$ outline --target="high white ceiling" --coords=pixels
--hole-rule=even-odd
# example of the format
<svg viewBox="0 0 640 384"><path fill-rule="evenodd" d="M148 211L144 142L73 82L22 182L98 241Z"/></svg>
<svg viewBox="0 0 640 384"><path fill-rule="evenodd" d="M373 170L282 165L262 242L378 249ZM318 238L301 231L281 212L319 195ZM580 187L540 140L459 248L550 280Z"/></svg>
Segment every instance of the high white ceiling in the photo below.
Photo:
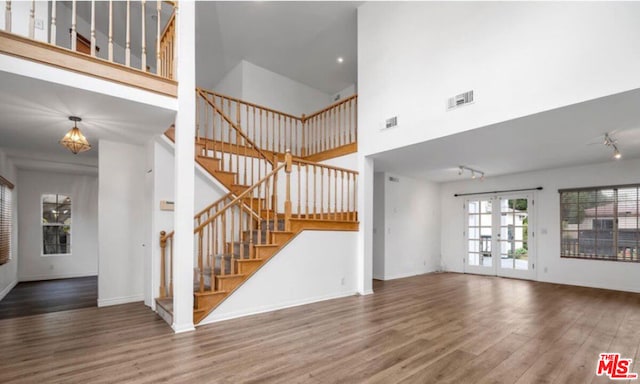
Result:
<svg viewBox="0 0 640 384"><path fill-rule="evenodd" d="M38 168L37 160L46 161L49 168L53 163L67 163L88 166L97 166L100 140L109 140L143 145L154 135L161 133L171 125L174 119L175 112L151 106L35 79L0 71L0 148L25 167ZM76 115L84 120L77 125L93 146L90 151L75 155L57 143L74 124L67 117L71 115Z"/></svg>
<svg viewBox="0 0 640 384"><path fill-rule="evenodd" d="M375 155L375 170L397 173L438 182L460 180L457 166L463 165L486 172L487 177L538 170L612 161L613 150L603 145L603 134L608 131L617 140L624 159L640 158L640 90L634 90L573 105L469 131Z"/></svg>
<svg viewBox="0 0 640 384"><path fill-rule="evenodd" d="M338 92L348 86L357 82L357 38L356 9L362 2L339 1L333 2L279 2L242 1L238 2L197 2L196 9L197 82L199 86L212 87L220 81L226 73L243 59L267 69L330 94ZM343 57L344 63L337 63L337 57Z"/></svg>

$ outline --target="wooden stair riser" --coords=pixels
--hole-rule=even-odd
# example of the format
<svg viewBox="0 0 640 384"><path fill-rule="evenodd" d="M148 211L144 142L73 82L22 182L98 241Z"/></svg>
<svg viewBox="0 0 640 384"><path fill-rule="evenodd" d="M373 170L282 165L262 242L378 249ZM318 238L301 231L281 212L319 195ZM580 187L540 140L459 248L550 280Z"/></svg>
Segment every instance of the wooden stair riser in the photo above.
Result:
<svg viewBox="0 0 640 384"><path fill-rule="evenodd" d="M208 292L200 293L198 292L194 293L194 304L195 310L205 310L214 306L217 306L226 296L228 292L221 291L216 292Z"/></svg>
<svg viewBox="0 0 640 384"><path fill-rule="evenodd" d="M212 171L214 172L209 172L217 179L226 187L231 191L233 187L235 182L236 174L234 173L222 171Z"/></svg>
<svg viewBox="0 0 640 384"><path fill-rule="evenodd" d="M275 244L281 246L285 244L296 235L292 232L273 232L271 233L272 239L272 244Z"/></svg>
<svg viewBox="0 0 640 384"><path fill-rule="evenodd" d="M256 258L263 259L268 259L270 258L279 251L280 247L279 245L258 245L254 246L255 248L255 254Z"/></svg>
<svg viewBox="0 0 640 384"><path fill-rule="evenodd" d="M245 275L239 274L234 275L230 275L216 276L216 289L219 291L232 291L239 285L244 281Z"/></svg>
<svg viewBox="0 0 640 384"><path fill-rule="evenodd" d="M241 240L244 242L249 242L255 245L260 244L268 244L267 234L267 230L262 230L254 229L249 231L243 231L241 235Z"/></svg>
<svg viewBox="0 0 640 384"><path fill-rule="evenodd" d="M220 165L220 160L216 158L205 156L197 156L197 159L198 163L211 173L218 172L222 171L221 170Z"/></svg>
<svg viewBox="0 0 640 384"><path fill-rule="evenodd" d="M245 259L252 258L254 253L254 249L253 244L246 242L236 242L232 243L227 243L226 248L228 253L233 254L236 259ZM243 247L242 252L240 251Z"/></svg>
<svg viewBox="0 0 640 384"><path fill-rule="evenodd" d="M232 192L236 195L239 195L246 191L246 190L250 188L250 186L243 185L237 184L229 184L231 185L227 186L231 192Z"/></svg>
<svg viewBox="0 0 640 384"><path fill-rule="evenodd" d="M267 228L271 231L274 231L275 226L273 218L270 218L268 223L266 219L261 222L260 227L262 230L266 230ZM285 227L285 223L284 219L278 219L278 222L277 227L279 231L284 231Z"/></svg>
<svg viewBox="0 0 640 384"><path fill-rule="evenodd" d="M239 274L248 275L252 273L256 270L262 265L263 261L262 259L250 259L246 260L236 260L237 270Z"/></svg>
<svg viewBox="0 0 640 384"><path fill-rule="evenodd" d="M243 201L246 206L251 208L253 211L257 212L260 210L264 210L264 203L265 199L263 198L244 198Z"/></svg>

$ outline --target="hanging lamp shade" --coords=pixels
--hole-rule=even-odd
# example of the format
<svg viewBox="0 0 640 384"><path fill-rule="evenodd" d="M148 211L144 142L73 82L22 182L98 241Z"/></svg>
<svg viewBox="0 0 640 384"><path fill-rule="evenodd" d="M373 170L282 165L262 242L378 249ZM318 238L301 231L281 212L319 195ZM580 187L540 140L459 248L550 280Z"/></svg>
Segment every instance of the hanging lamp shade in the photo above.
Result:
<svg viewBox="0 0 640 384"><path fill-rule="evenodd" d="M77 154L91 149L91 145L90 145L85 137L77 127L77 122L82 120L81 118L74 116L70 116L68 120L74 121L74 127L66 133L64 137L60 140L60 144L69 149L72 153Z"/></svg>

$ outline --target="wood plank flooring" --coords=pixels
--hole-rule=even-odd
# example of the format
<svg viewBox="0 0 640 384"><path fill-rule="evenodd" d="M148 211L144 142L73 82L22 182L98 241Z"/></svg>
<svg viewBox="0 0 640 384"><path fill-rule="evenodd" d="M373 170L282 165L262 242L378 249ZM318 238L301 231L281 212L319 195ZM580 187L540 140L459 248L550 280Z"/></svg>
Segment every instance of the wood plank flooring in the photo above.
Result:
<svg viewBox="0 0 640 384"><path fill-rule="evenodd" d="M637 373L640 341L640 294L459 274L432 274L374 284L375 295L337 299L199 327L195 332L175 335L161 319L140 303L103 308L91 308L0 320L0 382L8 383L338 383L606 383L608 379L595 376L596 363L600 352L620 352L624 357L633 358Z"/></svg>
<svg viewBox="0 0 640 384"><path fill-rule="evenodd" d="M95 307L97 303L97 275L85 277L42 281L22 282L12 289L0 302L0 319L18 317L90 307Z"/></svg>

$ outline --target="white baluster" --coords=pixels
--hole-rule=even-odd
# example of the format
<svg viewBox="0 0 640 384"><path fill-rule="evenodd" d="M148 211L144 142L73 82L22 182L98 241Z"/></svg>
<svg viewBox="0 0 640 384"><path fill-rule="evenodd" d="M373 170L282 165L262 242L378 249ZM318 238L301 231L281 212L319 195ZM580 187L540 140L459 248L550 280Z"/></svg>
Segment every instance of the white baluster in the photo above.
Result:
<svg viewBox="0 0 640 384"><path fill-rule="evenodd" d="M161 64L161 51L160 53L161 45L161 8L162 4L161 0L158 0L157 3L157 26L156 49L156 74L159 75L161 74L160 68Z"/></svg>
<svg viewBox="0 0 640 384"><path fill-rule="evenodd" d="M10 32L11 32L11 22L12 18L11 9L11 0L7 0L6 2L5 13L5 31Z"/></svg>
<svg viewBox="0 0 640 384"><path fill-rule="evenodd" d="M72 0L72 15L71 36L71 49L72 51L76 51L77 45L77 36L76 25L77 19L76 0Z"/></svg>
<svg viewBox="0 0 640 384"><path fill-rule="evenodd" d="M146 1L142 0L141 3L141 11L142 15L141 20L141 31L142 29L141 44L142 49L141 58L141 70L146 72L146 33L145 29L146 25L145 20L145 5Z"/></svg>
<svg viewBox="0 0 640 384"><path fill-rule="evenodd" d="M91 56L96 56L96 37L95 16L95 0L92 0L91 3L91 45L90 50Z"/></svg>
<svg viewBox="0 0 640 384"><path fill-rule="evenodd" d="M126 37L125 58L125 64L126 66L130 66L130 0L127 0L126 3L127 8L126 13Z"/></svg>
<svg viewBox="0 0 640 384"><path fill-rule="evenodd" d="M31 4L29 16L29 30L28 34L30 39L34 39L35 33L35 0L31 0Z"/></svg>
<svg viewBox="0 0 640 384"><path fill-rule="evenodd" d="M113 60L113 4L112 0L109 0L109 26L108 47L108 60L112 62Z"/></svg>
<svg viewBox="0 0 640 384"><path fill-rule="evenodd" d="M50 43L54 45L56 44L56 0L52 0L51 11L51 18L50 39Z"/></svg>

